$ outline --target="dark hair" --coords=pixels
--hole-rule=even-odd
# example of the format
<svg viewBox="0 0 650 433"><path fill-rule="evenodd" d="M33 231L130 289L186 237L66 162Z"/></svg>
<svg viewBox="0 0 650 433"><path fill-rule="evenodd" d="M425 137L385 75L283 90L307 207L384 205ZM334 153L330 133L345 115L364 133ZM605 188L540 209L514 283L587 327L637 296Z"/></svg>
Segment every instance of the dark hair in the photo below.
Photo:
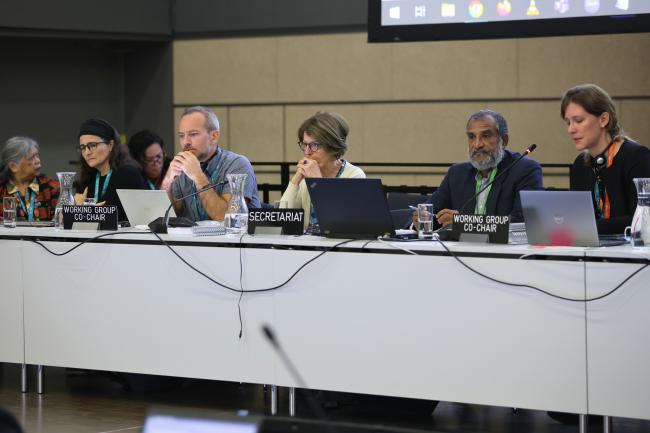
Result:
<svg viewBox="0 0 650 433"><path fill-rule="evenodd" d="M609 121L607 125L607 130L612 140L616 139L624 135L622 128L618 120L618 116L615 104L610 96L605 90L594 84L583 84L571 88L563 95L561 103L561 117L564 121L567 106L572 102L580 106L587 112L597 117L601 116L606 111L609 115Z"/></svg>
<svg viewBox="0 0 650 433"><path fill-rule="evenodd" d="M154 132L147 130L142 130L132 135L127 144L130 154L136 161L141 162L143 161L145 152L147 148L156 143L158 143L162 148L164 144L162 138Z"/></svg>
<svg viewBox="0 0 650 433"><path fill-rule="evenodd" d="M489 117L492 117L495 121L497 131L501 139L504 140L507 135L508 135L509 131L507 123L503 115L496 111L489 109L482 109L475 113L470 116L467 122L467 126L471 122Z"/></svg>
<svg viewBox="0 0 650 433"><path fill-rule="evenodd" d="M338 113L328 112L318 112L303 122L298 131L298 140L302 140L305 132L317 142L323 146L327 152L334 155L337 159L343 156L347 150L348 146L346 140L349 130L349 126L345 119Z"/></svg>
<svg viewBox="0 0 650 433"><path fill-rule="evenodd" d="M113 142L113 146L109 156L109 162L111 169L116 169L126 165L128 165L139 168L138 164L136 162L131 156L126 146L121 143L120 136L118 132L113 126L106 122L112 130L111 134L106 133L107 136L99 136L108 143ZM90 182L95 176L97 170L89 166L81 153L80 158L80 170L79 185L81 189ZM88 122L87 120L84 124Z"/></svg>

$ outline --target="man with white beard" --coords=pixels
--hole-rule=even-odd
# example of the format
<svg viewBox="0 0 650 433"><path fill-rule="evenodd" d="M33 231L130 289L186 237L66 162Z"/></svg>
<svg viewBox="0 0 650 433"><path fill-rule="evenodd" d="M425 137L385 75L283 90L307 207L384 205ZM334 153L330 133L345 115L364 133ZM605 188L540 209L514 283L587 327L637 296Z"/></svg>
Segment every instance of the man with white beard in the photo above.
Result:
<svg viewBox="0 0 650 433"><path fill-rule="evenodd" d="M519 190L538 190L543 189L541 166L532 159L525 157L505 172L506 168L521 155L506 149L509 139L507 122L501 114L493 110L483 109L471 115L467 122L466 133L468 140L468 161L451 165L439 188L434 192L428 202L432 204L437 222L443 226L451 224L454 214L459 212L492 215L510 215L512 223L523 221ZM492 180L496 180L475 198L471 198ZM417 217L417 211L414 216L414 223ZM502 172L502 176L495 177Z"/></svg>

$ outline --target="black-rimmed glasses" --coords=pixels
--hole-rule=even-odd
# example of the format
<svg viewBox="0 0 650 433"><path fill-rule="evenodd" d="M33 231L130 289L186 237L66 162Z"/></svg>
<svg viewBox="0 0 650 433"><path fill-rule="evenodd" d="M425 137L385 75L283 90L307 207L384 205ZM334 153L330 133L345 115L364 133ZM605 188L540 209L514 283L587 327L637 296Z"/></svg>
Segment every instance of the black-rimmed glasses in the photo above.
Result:
<svg viewBox="0 0 650 433"><path fill-rule="evenodd" d="M308 147L310 151L315 152L319 149L321 145L317 142L306 143L302 141L298 141L297 143L299 147L303 153Z"/></svg>
<svg viewBox="0 0 650 433"><path fill-rule="evenodd" d="M86 149L87 150L91 152L95 150L99 144L107 144L106 142L102 141L98 142L89 142L85 144L81 144L77 146L77 149L79 153L83 153Z"/></svg>

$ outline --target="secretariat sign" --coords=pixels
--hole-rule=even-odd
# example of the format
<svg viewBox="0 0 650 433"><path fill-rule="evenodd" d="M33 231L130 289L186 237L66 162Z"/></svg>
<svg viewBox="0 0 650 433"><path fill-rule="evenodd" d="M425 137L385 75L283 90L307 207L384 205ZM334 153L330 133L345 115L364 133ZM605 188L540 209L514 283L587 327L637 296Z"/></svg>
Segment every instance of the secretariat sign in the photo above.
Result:
<svg viewBox="0 0 650 433"><path fill-rule="evenodd" d="M475 238L482 235L486 237L490 243L508 243L509 228L510 216L492 215L464 214L453 214L452 235L454 239L458 239L464 234L471 234Z"/></svg>
<svg viewBox="0 0 650 433"><path fill-rule="evenodd" d="M259 208L254 208L249 210L248 217L248 233L254 235L257 227L277 227L281 228L281 233L287 235L303 235L304 209L291 209Z"/></svg>
<svg viewBox="0 0 650 433"><path fill-rule="evenodd" d="M82 227L86 228L90 227L94 227L100 230L107 230L116 231L118 223L118 215L117 206L83 206L63 205L63 221L64 229L68 230L73 228Z"/></svg>

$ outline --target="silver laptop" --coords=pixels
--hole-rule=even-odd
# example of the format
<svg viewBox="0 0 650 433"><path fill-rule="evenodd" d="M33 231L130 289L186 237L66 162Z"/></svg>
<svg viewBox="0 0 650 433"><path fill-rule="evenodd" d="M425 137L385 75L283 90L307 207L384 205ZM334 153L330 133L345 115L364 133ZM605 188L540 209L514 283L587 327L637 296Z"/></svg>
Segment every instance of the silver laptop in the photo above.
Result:
<svg viewBox="0 0 650 433"><path fill-rule="evenodd" d="M130 224L133 227L137 225L147 225L158 217L163 217L167 209L171 203L166 191L162 190L154 190L116 189L117 193ZM170 217L176 217L173 206L169 213Z"/></svg>
<svg viewBox="0 0 650 433"><path fill-rule="evenodd" d="M591 193L587 191L521 191L520 195L528 242L532 245L555 245L593 247L601 246L599 241L594 210L592 202Z"/></svg>

